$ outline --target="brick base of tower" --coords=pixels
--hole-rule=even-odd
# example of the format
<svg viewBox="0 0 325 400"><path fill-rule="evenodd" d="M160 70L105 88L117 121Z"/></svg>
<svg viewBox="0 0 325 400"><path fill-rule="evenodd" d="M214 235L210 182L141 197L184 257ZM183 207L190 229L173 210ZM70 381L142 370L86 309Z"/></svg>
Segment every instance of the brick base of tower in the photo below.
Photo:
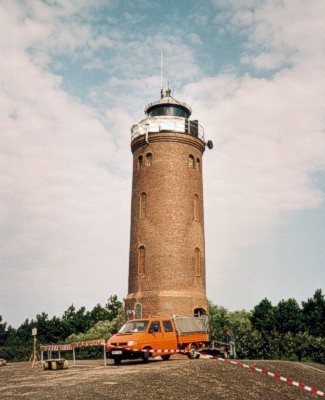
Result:
<svg viewBox="0 0 325 400"><path fill-rule="evenodd" d="M141 317L144 318L156 316L167 317L172 317L173 315L192 316L202 311L206 312L208 309L208 305L206 296L199 297L190 291L179 290L177 291L147 292L139 292L135 294L129 294L125 300L125 307L128 320L129 319L140 317L140 315L136 315L136 304L142 304Z"/></svg>

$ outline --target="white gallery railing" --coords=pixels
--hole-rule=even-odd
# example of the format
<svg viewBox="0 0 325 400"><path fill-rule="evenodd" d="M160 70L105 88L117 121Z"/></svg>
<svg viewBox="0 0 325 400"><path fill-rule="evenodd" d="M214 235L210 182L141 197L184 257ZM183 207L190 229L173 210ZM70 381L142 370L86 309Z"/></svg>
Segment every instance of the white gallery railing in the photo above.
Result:
<svg viewBox="0 0 325 400"><path fill-rule="evenodd" d="M185 133L198 138L204 141L204 130L202 126L198 124L198 120L191 120L180 117L172 116L160 116L156 117L149 117L142 120L137 124L133 125L131 129L131 140L148 133L163 132L168 132Z"/></svg>

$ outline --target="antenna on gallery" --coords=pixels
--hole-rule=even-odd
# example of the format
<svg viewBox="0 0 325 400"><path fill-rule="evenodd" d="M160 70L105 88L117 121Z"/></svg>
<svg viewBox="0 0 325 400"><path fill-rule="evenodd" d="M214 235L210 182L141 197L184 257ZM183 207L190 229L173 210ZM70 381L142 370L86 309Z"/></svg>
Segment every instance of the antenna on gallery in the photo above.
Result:
<svg viewBox="0 0 325 400"><path fill-rule="evenodd" d="M164 97L163 90L163 52L161 52L160 55L160 79L161 83L160 88L160 93L162 99Z"/></svg>

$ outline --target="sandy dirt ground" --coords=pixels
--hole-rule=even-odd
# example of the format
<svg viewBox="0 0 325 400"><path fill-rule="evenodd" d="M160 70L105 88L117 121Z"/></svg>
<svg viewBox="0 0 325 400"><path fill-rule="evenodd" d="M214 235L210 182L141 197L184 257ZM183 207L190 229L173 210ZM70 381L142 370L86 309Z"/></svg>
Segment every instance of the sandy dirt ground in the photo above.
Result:
<svg viewBox="0 0 325 400"><path fill-rule="evenodd" d="M69 360L69 368L65 370L48 371L39 366L32 368L29 363L9 363L5 366L0 368L0 400L25 399L41 400L48 399L103 399L122 400L148 399L189 400L200 399L204 400L215 399L239 400L246 399L280 400L319 399L323 397L309 393L304 390L252 370L216 360L208 359L189 360L186 356L173 356L169 361L153 360L146 364L141 361L123 361L121 366L114 366L110 359L104 368L103 360L85 361L77 360L75 367ZM276 373L320 390L325 390L325 365L274 361L246 361L246 363Z"/></svg>

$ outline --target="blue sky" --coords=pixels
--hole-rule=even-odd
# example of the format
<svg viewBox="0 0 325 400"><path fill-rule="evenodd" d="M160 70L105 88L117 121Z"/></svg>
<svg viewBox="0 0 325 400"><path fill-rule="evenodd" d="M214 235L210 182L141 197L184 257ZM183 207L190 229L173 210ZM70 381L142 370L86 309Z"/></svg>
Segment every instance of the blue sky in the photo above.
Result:
<svg viewBox="0 0 325 400"><path fill-rule="evenodd" d="M176 98L191 105L194 119L198 118L215 149L204 154L204 175L207 293L209 299L232 310L250 309L266 296L274 303L292 297L300 301L312 296L316 289L325 287L325 210L324 199L325 177L324 98L325 77L324 22L324 0L259 1L193 0L166 1L0 0L1 89L0 94L1 135L0 146L0 256L1 268L0 291L0 313L5 321L15 326L43 311L59 316L72 304L90 309L98 303L104 304L111 293L123 298L127 293L132 156L130 149L130 127L144 117L143 110L147 103L158 100L160 85L160 52L164 58L163 87L169 84Z"/></svg>

